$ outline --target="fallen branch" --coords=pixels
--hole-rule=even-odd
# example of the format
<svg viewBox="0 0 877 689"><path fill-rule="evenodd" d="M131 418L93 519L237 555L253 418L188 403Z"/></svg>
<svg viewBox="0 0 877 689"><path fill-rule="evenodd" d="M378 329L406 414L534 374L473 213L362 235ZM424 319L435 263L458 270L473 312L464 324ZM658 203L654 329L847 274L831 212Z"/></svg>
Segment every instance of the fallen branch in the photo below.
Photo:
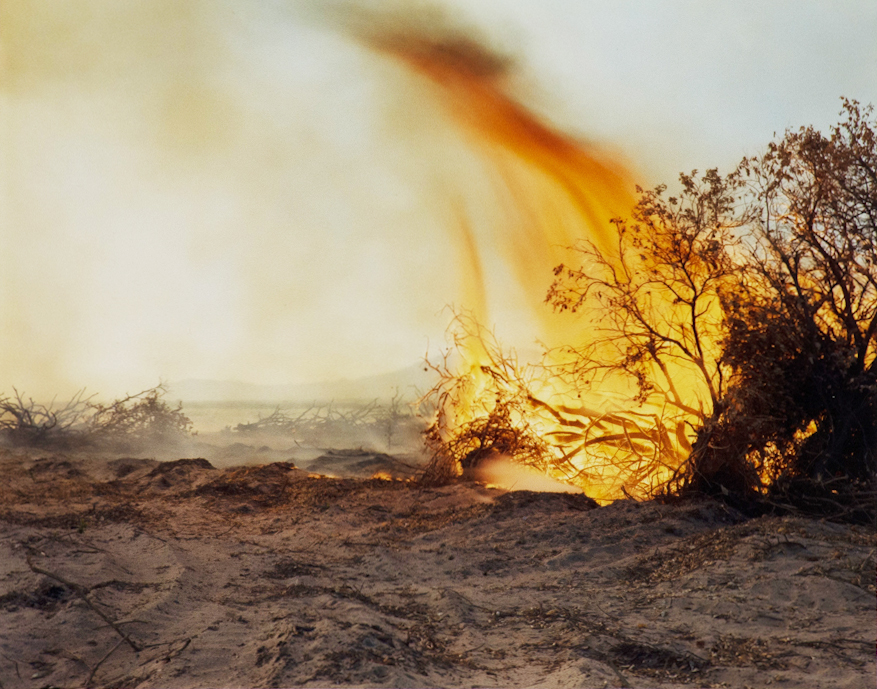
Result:
<svg viewBox="0 0 877 689"><path fill-rule="evenodd" d="M19 669L19 663L25 664L25 661L20 661L7 655L4 653L0 653L0 655L8 660L14 664L16 675L19 680L22 680L21 675Z"/></svg>
<svg viewBox="0 0 877 689"><path fill-rule="evenodd" d="M92 686L92 681L97 671L104 662L125 642L125 638L121 638L92 668L88 677L85 682L85 686Z"/></svg>
<svg viewBox="0 0 877 689"><path fill-rule="evenodd" d="M36 573L41 574L57 581L71 590L96 614L101 617L137 654L143 649L134 641L110 618L90 601L87 596L89 590L85 587L79 584L70 581L48 570L42 568L34 564L31 558L31 554L29 552L25 558L28 565L31 570Z"/></svg>

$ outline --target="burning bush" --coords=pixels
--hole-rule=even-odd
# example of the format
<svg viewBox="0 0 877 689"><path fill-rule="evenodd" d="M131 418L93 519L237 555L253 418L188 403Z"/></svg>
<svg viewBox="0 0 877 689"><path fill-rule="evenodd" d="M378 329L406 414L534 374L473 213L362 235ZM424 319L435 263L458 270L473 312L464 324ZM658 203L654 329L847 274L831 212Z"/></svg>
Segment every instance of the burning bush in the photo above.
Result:
<svg viewBox="0 0 877 689"><path fill-rule="evenodd" d="M804 498L811 506L837 504L839 491L846 491L847 498L866 497L877 468L877 168L877 126L873 110L845 100L843 121L826 136L810 127L788 133L761 157L744 160L739 170L748 182L747 252L740 266L737 288L724 297L723 360L733 374L718 417L702 428L678 487L714 491L731 473L748 477L737 490L759 491L795 504Z"/></svg>
<svg viewBox="0 0 877 689"><path fill-rule="evenodd" d="M456 346L467 362L476 362L468 371L454 376L446 365L433 396L437 401L438 419L426 437L435 454L431 470L438 476L456 475L489 453L498 452L543 469L555 477L581 485L595 498L607 500L626 495L645 498L655 493L679 470L690 452L694 431L719 412L727 374L718 345L721 328L721 290L727 288L735 273L733 229L739 224L731 212L739 178L724 179L712 170L701 180L683 174L683 194L665 200L663 188L643 193L629 220L616 220L617 244L611 255L585 239L576 247L583 264L576 267L558 266L547 300L559 311L579 312L590 321L589 340L550 350L541 364L523 369L470 317L456 317Z"/></svg>
<svg viewBox="0 0 877 689"><path fill-rule="evenodd" d="M581 353L571 348L549 352L541 363L521 365L513 351L504 351L493 334L486 331L471 314L456 314L452 329L455 345L434 368L440 375L439 381L424 400L436 409L435 421L424 436L433 456L423 478L432 482L445 481L477 468L481 462L501 456L534 468L554 478L583 487L597 500L610 500L621 495L648 496L657 488L656 467L668 474L686 456L678 451L678 444L687 442L672 412L666 408L630 409L629 398L603 396L604 405L585 406L583 387L575 388L586 376L573 358ZM449 355L456 349L465 364L463 372Z"/></svg>
<svg viewBox="0 0 877 689"><path fill-rule="evenodd" d="M182 411L181 405L173 407L163 399L166 391L162 384L152 388L123 398L106 405L94 402L92 397L85 398L82 390L61 406L39 404L15 390L13 396L0 399L0 438L12 446L63 449L89 447L110 447L116 449L131 450L180 441L191 434L192 423Z"/></svg>
<svg viewBox="0 0 877 689"><path fill-rule="evenodd" d="M788 133L761 157L745 159L732 174L681 175L681 193L666 199L664 187L642 192L629 219L616 219L617 247L611 251L584 240L578 247L580 265L558 267L547 300L556 310L577 312L591 324L589 339L548 352L538 371L523 372L489 347L478 347L480 329L469 322L456 345L470 365L460 375L444 375L433 396L439 402L437 422L426 437L437 455L432 465L438 475L456 475L470 462L494 450L547 468L601 498L694 491L753 498L824 511L843 502L839 495L873 506L877 443L877 147L873 108L844 100L843 121L826 136L810 128Z"/></svg>
<svg viewBox="0 0 877 689"><path fill-rule="evenodd" d="M492 334L485 331L471 313L458 313L454 319L457 351L467 350L468 358L478 360L465 373L459 373L450 358L454 350L448 350L440 363L429 364L439 376L439 381L421 402L422 407L435 409L436 419L424 433L425 442L433 456L423 475L423 482L440 484L476 468L482 461L500 456L545 471L564 472L562 458L552 454L550 445L533 425L535 418L527 371L519 366L514 352L504 352Z"/></svg>
<svg viewBox="0 0 877 689"><path fill-rule="evenodd" d="M610 255L585 240L577 248L584 264L576 267L558 266L546 300L558 311L580 312L593 323L592 338L582 344L565 346L555 358L554 371L564 388L600 401L597 406L602 427L590 434L582 452L609 459L619 471L615 489L630 495L649 496L680 469L692 448L693 433L721 413L729 372L719 346L722 330L721 295L732 289L738 268L738 245L734 231L741 223L733 212L735 196L741 184L737 174L724 178L711 169L699 180L695 173L680 176L682 188L679 196L664 198L665 187L642 192L629 220L616 219L617 249ZM624 403L607 415L606 387L622 395Z"/></svg>

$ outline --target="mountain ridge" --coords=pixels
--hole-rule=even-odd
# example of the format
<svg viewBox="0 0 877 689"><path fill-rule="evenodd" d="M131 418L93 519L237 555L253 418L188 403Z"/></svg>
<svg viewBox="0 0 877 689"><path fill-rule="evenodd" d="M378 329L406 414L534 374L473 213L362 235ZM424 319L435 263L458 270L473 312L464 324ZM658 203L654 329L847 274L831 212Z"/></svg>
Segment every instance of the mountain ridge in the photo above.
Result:
<svg viewBox="0 0 877 689"><path fill-rule="evenodd" d="M421 362L395 371L352 379L346 378L313 383L295 384L259 384L242 381L207 379L186 379L168 384L168 394L170 398L184 402L222 402L229 401L252 402L312 402L323 403L334 401L388 400L398 393L404 400L412 400L433 386L435 375Z"/></svg>

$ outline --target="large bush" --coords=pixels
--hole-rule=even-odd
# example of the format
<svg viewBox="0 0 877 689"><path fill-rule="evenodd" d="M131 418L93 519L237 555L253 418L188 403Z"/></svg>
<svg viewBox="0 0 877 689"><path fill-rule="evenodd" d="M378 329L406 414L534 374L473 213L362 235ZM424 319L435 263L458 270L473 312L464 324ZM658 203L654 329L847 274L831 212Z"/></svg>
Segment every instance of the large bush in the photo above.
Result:
<svg viewBox="0 0 877 689"><path fill-rule="evenodd" d="M877 467L877 138L873 108L844 100L841 122L826 135L810 127L786 133L760 156L746 159L730 174L682 175L679 193L667 197L665 186L642 192L628 219L615 219L617 246L610 251L583 240L575 262L557 267L547 300L556 310L575 312L589 323L589 339L549 352L540 374L523 376L501 356L483 357L481 364L456 376L445 373L435 392L440 412L428 437L445 476L459 473L464 463L484 453L483 438L514 458L509 428L530 437L534 428L546 428L523 460L599 492L601 498L694 492L729 496L741 504L781 505L837 514L873 514L875 472ZM479 378L480 400L463 383ZM478 329L469 327L466 342L471 342Z"/></svg>
<svg viewBox="0 0 877 689"><path fill-rule="evenodd" d="M733 373L720 417L700 431L686 481L693 487L710 488L730 471L754 467L775 493L803 481L819 485L871 481L877 464L877 226L877 144L872 110L846 101L843 121L826 136L810 127L788 133L761 157L744 160L739 170L748 182L746 201L748 205L747 247L736 288L724 295L723 360Z"/></svg>
<svg viewBox="0 0 877 689"><path fill-rule="evenodd" d="M846 490L863 496L877 466L877 150L873 109L845 100L841 122L827 136L810 127L787 133L761 156L745 159L734 173L722 179L714 170L698 181L695 175L682 175L682 194L664 199L663 188L643 193L630 222L619 222L619 255L608 256L588 245L581 268L561 268L548 299L560 310L596 303L604 340L625 344L614 359L594 355L595 345L580 351L584 370L605 366L634 378L643 399L657 388L677 406L680 365L694 372L687 385L701 386L698 411L688 416L697 433L690 453L667 484L671 490L774 497L793 502L804 492L814 505Z"/></svg>

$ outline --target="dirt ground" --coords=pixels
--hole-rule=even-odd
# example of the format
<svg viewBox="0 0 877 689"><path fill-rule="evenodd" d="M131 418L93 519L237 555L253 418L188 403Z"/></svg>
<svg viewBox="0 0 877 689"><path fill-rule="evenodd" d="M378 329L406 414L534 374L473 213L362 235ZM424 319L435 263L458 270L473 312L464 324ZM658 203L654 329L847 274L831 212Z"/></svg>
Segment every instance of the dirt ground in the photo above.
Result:
<svg viewBox="0 0 877 689"><path fill-rule="evenodd" d="M622 501L600 508L583 495L500 491L469 482L429 490L402 480L318 478L288 463L215 469L203 458L160 463L149 459L0 453L0 687L525 687L875 687L875 530L799 518L746 519L721 504L707 501L668 504Z"/></svg>

